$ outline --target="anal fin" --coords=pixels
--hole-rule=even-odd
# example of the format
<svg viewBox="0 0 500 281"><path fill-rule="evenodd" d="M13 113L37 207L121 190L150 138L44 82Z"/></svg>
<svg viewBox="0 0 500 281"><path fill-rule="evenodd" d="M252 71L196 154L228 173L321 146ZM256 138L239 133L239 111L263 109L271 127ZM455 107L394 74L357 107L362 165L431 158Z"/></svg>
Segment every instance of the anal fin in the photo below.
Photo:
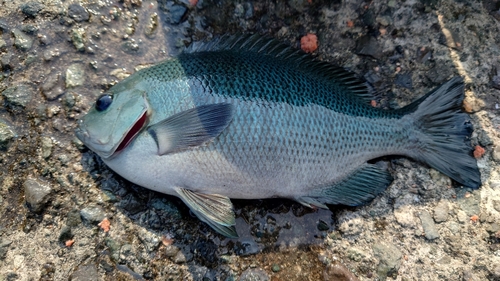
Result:
<svg viewBox="0 0 500 281"><path fill-rule="evenodd" d="M235 220L233 206L229 198L228 197L216 194L207 194L197 193L187 189L181 188L175 188L179 196L183 201L198 218L207 224L219 233L231 238L238 238L235 227Z"/></svg>
<svg viewBox="0 0 500 281"><path fill-rule="evenodd" d="M375 198L379 194L387 188L393 180L392 176L387 170L383 169L376 165L372 164L365 164L349 176L342 181L336 184L318 189L309 195L297 198L295 200L308 207L314 206L323 208L327 208L325 204L330 204L334 205L339 204L351 206L356 206L364 204Z"/></svg>

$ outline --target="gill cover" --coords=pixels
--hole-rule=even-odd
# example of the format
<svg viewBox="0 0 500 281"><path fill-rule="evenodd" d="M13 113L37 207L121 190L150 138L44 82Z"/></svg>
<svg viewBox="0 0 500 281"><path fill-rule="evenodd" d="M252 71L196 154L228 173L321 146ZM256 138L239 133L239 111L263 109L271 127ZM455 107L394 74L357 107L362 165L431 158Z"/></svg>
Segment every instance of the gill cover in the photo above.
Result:
<svg viewBox="0 0 500 281"><path fill-rule="evenodd" d="M148 105L145 96L145 92L134 89L132 90L122 91L118 94L108 93L99 97L96 103L83 118L79 120L79 126L76 132L77 137L88 147L100 156L104 158L110 158L116 151L125 147L145 124Z"/></svg>

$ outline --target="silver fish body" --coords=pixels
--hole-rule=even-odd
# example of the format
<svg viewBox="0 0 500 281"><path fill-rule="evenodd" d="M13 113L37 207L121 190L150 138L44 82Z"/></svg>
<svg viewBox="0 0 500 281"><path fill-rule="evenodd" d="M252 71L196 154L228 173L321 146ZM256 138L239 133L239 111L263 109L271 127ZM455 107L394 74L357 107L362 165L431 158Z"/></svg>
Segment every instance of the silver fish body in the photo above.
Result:
<svg viewBox="0 0 500 281"><path fill-rule="evenodd" d="M369 106L370 96L365 86L350 73L329 64L315 61L273 40L252 36L229 38L200 47L146 69L140 70L115 86L98 99L96 106L80 121L77 135L88 147L96 152L111 169L130 181L153 190L180 197L199 218L227 237L235 237L234 216L229 198L247 199L280 197L293 199L307 206L325 207L329 204L360 205L372 199L392 182L391 173L367 161L386 155L404 155L424 162L446 174L461 184L475 188L480 186L480 175L468 141L471 131L468 116L460 111L463 95L463 81L459 78L452 79L412 104L400 110L388 111Z"/></svg>

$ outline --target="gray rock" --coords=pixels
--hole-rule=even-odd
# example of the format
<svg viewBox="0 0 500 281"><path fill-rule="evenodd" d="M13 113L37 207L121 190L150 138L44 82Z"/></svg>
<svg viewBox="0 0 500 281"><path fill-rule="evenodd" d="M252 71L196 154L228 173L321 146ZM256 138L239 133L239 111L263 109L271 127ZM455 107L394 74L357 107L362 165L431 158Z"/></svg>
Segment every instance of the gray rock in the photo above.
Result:
<svg viewBox="0 0 500 281"><path fill-rule="evenodd" d="M361 250L357 248L353 247L347 250L347 254L348 258L352 260L357 262L361 261L365 256L366 258L366 253L365 253Z"/></svg>
<svg viewBox="0 0 500 281"><path fill-rule="evenodd" d="M396 75L394 83L399 86L409 89L411 89L413 88L412 83L412 78L411 74L407 73L402 73L404 74L398 74Z"/></svg>
<svg viewBox="0 0 500 281"><path fill-rule="evenodd" d="M7 32L10 30L10 27L8 23L4 19L0 19L0 31Z"/></svg>
<svg viewBox="0 0 500 281"><path fill-rule="evenodd" d="M7 47L7 43L4 39L0 37L0 49L5 49Z"/></svg>
<svg viewBox="0 0 500 281"><path fill-rule="evenodd" d="M78 4L70 4L68 8L68 13L69 17L70 17L77 22L88 21L90 16L89 15L89 14L85 8Z"/></svg>
<svg viewBox="0 0 500 281"><path fill-rule="evenodd" d="M11 63L12 55L13 57L12 53L6 53L8 54L3 54L0 58L0 63L2 67L3 70L6 70L12 68Z"/></svg>
<svg viewBox="0 0 500 281"><path fill-rule="evenodd" d="M47 136L42 136L41 139L41 150L42 156L45 160L46 159L50 157L52 153L53 143L51 138Z"/></svg>
<svg viewBox="0 0 500 281"><path fill-rule="evenodd" d="M60 243L64 243L67 241L72 239L73 237L73 235L71 231L71 227L70 227L66 225L62 228L58 239Z"/></svg>
<svg viewBox="0 0 500 281"><path fill-rule="evenodd" d="M500 212L500 199L498 200L492 200L493 204L493 208L497 211Z"/></svg>
<svg viewBox="0 0 500 281"><path fill-rule="evenodd" d="M0 120L0 150L6 150L9 146L12 141L16 136L15 132L13 131L9 125Z"/></svg>
<svg viewBox="0 0 500 281"><path fill-rule="evenodd" d="M81 265L70 275L69 280L74 281L89 281L100 280L101 278L97 270L96 265L92 264L87 264L89 265Z"/></svg>
<svg viewBox="0 0 500 281"><path fill-rule="evenodd" d="M66 225L71 226L69 227L74 227L78 226L82 222L81 218L80 213L78 210L74 209L69 212L68 213L66 217Z"/></svg>
<svg viewBox="0 0 500 281"><path fill-rule="evenodd" d="M500 162L500 145L496 145L493 149L492 154L493 159L497 162Z"/></svg>
<svg viewBox="0 0 500 281"><path fill-rule="evenodd" d="M439 223L442 222L444 222L448 220L449 206L448 202L444 201L440 201L436 206L434 209L434 220Z"/></svg>
<svg viewBox="0 0 500 281"><path fill-rule="evenodd" d="M391 276L397 273L401 263L402 254L398 248L391 244L383 242L379 242L374 244L372 248L374 253L374 256L379 259L379 264L377 270L378 275L381 280L385 280L387 276Z"/></svg>
<svg viewBox="0 0 500 281"><path fill-rule="evenodd" d="M106 237L104 241L106 246L107 246L110 251L110 255L111 257L114 261L118 261L119 259L121 244L117 241L109 237Z"/></svg>
<svg viewBox="0 0 500 281"><path fill-rule="evenodd" d="M498 279L500 279L500 264L498 265L496 265L492 270L492 277Z"/></svg>
<svg viewBox="0 0 500 281"><path fill-rule="evenodd" d="M172 258L176 256L179 251L179 248L177 246L171 245L169 245L165 247L165 255Z"/></svg>
<svg viewBox="0 0 500 281"><path fill-rule="evenodd" d="M426 210L423 211L419 213L419 217L421 221L423 229L424 229L425 237L430 240L431 240L435 239L439 237L439 233L437 228L431 216Z"/></svg>
<svg viewBox="0 0 500 281"><path fill-rule="evenodd" d="M178 264L182 264L187 262L187 258L186 257L182 251L178 251L175 256L173 260L174 262Z"/></svg>
<svg viewBox="0 0 500 281"><path fill-rule="evenodd" d="M144 229L141 229L138 236L141 241L149 252L151 252L155 251L158 247L161 241L160 237L159 236Z"/></svg>
<svg viewBox="0 0 500 281"><path fill-rule="evenodd" d="M105 212L100 207L96 206L90 206L84 208L80 211L80 215L83 221L92 224L97 224L103 220L106 216Z"/></svg>
<svg viewBox="0 0 500 281"><path fill-rule="evenodd" d="M57 72L49 75L44 82L40 88L42 93L46 98L47 100L51 101L56 99L64 93L64 92L61 86L62 84L61 73Z"/></svg>
<svg viewBox="0 0 500 281"><path fill-rule="evenodd" d="M6 239L2 239L1 241L0 239L0 260L4 260L8 251L10 244L12 244L12 241Z"/></svg>
<svg viewBox="0 0 500 281"><path fill-rule="evenodd" d="M176 5L174 4L170 9L170 22L173 24L179 24L186 13L187 12L187 8L184 6L180 5Z"/></svg>
<svg viewBox="0 0 500 281"><path fill-rule="evenodd" d="M85 81L85 73L83 65L79 63L76 63L69 66L66 72L66 88L71 88L83 85Z"/></svg>
<svg viewBox="0 0 500 281"><path fill-rule="evenodd" d="M263 269L259 268L247 268L241 275L239 280L242 281L266 281L271 280L269 276Z"/></svg>
<svg viewBox="0 0 500 281"><path fill-rule="evenodd" d="M50 194L52 190L50 186L46 183L40 181L40 180L32 178L27 178L23 185L25 194L25 199L28 206L33 212L40 212L48 201L49 197L48 195Z"/></svg>
<svg viewBox="0 0 500 281"><path fill-rule="evenodd" d="M485 230L489 232L490 233L494 234L500 231L500 223L497 223L496 222L492 223L486 224Z"/></svg>
<svg viewBox="0 0 500 281"><path fill-rule="evenodd" d="M177 207L169 201L167 199L161 198L155 198L150 201L150 205L157 210L158 210L159 215L161 213L166 216L172 219L178 220L182 218L181 214Z"/></svg>
<svg viewBox="0 0 500 281"><path fill-rule="evenodd" d="M30 2L22 4L20 7L21 11L26 15L31 17L35 17L45 6L41 3L37 1L30 1Z"/></svg>
<svg viewBox="0 0 500 281"><path fill-rule="evenodd" d="M33 43L33 38L27 34L18 29L14 29L13 28L12 33L14 37L14 46L19 49L23 51L27 51L28 50L32 47Z"/></svg>
<svg viewBox="0 0 500 281"><path fill-rule="evenodd" d="M134 255L133 248L131 244L124 244L122 247L121 245L119 257L121 261L126 261L131 257Z"/></svg>
<svg viewBox="0 0 500 281"><path fill-rule="evenodd" d="M78 51L83 52L85 49L85 38L86 34L84 29L82 28L76 28L71 30L71 40L74 46Z"/></svg>
<svg viewBox="0 0 500 281"><path fill-rule="evenodd" d="M34 94L34 92L31 87L31 86L25 84L21 84L19 85L10 87L6 89L2 92L2 94L5 98L8 104L8 106L13 107L17 106L26 107L26 106L31 100Z"/></svg>

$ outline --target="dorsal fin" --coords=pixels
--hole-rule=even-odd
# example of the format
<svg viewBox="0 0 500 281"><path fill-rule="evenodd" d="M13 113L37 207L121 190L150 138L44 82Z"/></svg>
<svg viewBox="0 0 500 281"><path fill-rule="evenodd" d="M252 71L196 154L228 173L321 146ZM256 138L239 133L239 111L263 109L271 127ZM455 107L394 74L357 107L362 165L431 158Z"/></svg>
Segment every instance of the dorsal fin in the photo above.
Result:
<svg viewBox="0 0 500 281"><path fill-rule="evenodd" d="M229 51L236 51L253 52L287 61L287 64L322 78L356 95L369 103L374 98L365 82L358 78L356 74L345 69L327 62L317 60L314 56L292 47L275 39L257 34L236 34L232 35L225 35L212 40L208 42L195 42L183 52L187 53Z"/></svg>

